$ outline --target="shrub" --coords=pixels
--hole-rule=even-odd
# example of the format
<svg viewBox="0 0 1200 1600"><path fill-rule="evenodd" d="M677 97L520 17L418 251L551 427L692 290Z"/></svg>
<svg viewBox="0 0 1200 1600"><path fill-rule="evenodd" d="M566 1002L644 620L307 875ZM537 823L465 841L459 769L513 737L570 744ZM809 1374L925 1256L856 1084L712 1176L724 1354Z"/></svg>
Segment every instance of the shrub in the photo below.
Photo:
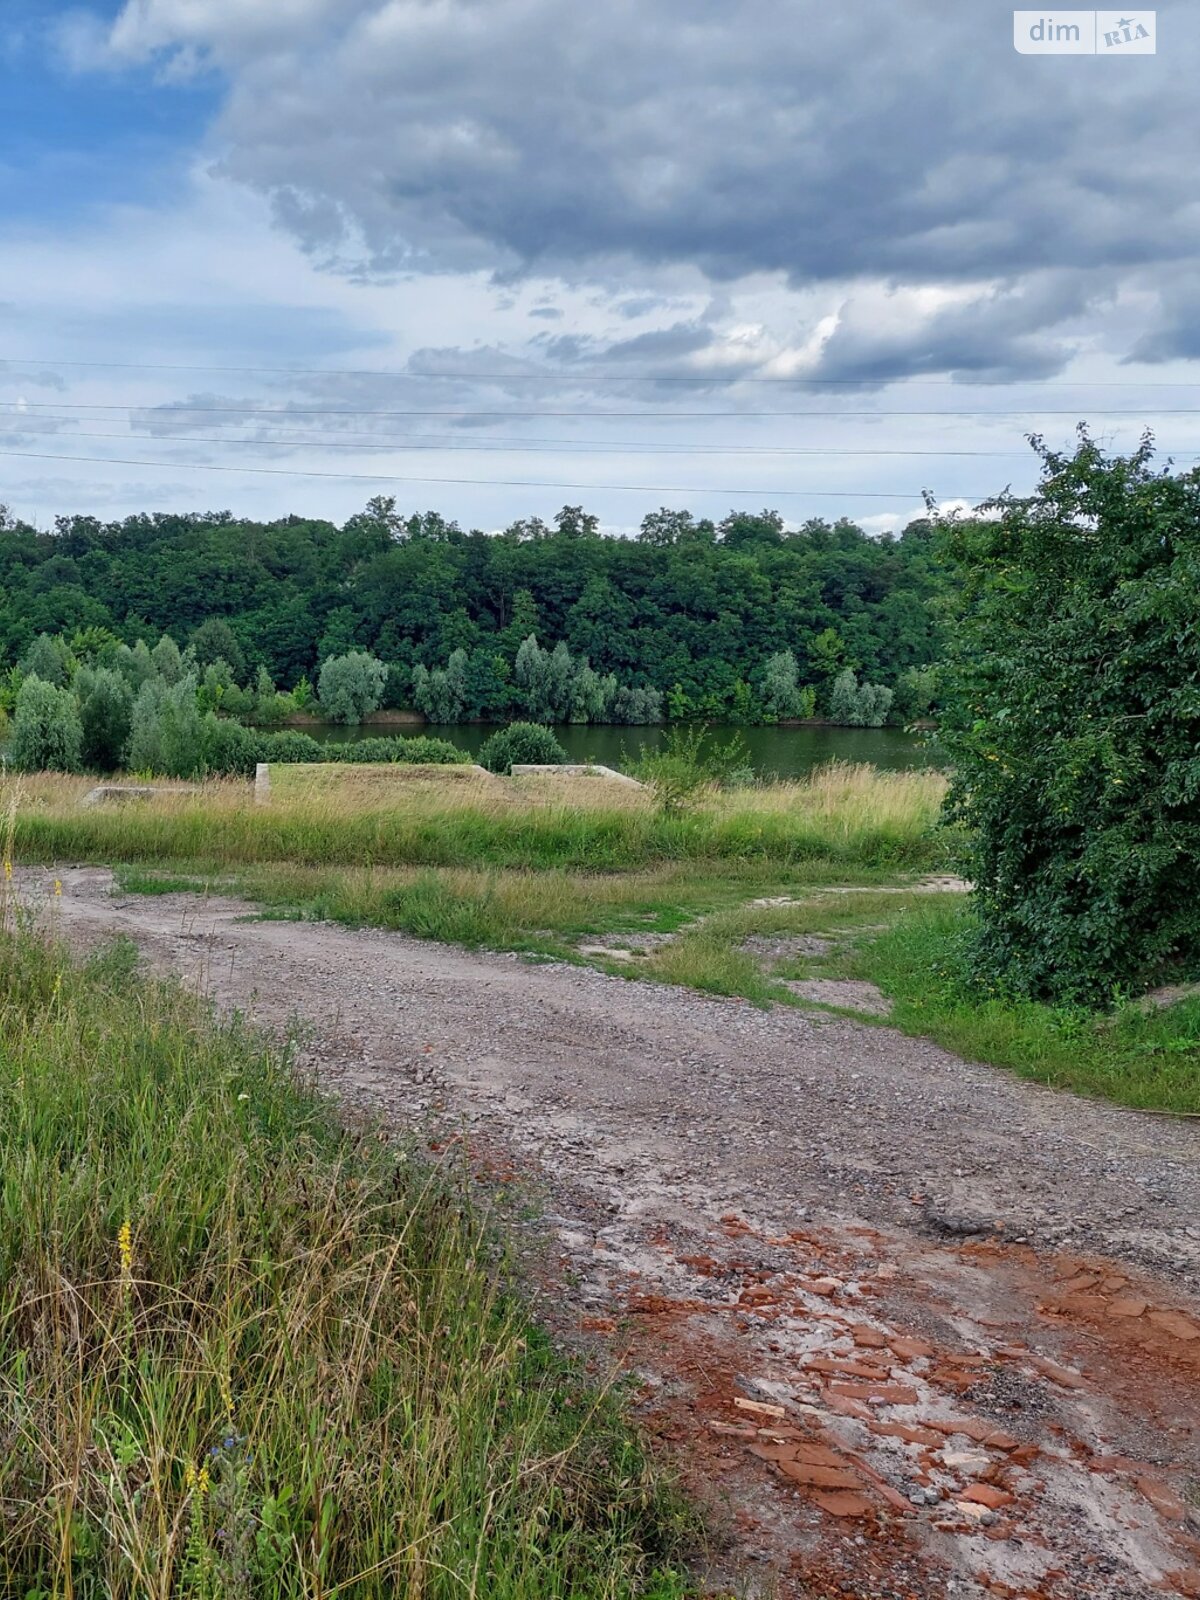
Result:
<svg viewBox="0 0 1200 1600"><path fill-rule="evenodd" d="M479 763L493 773L509 775L514 764L566 764L569 758L566 752L548 727L528 722L516 722L490 736L479 752Z"/></svg>
<svg viewBox="0 0 1200 1600"><path fill-rule="evenodd" d="M974 948L977 975L1030 998L1102 1004L1120 987L1141 987L1171 965L1200 972L1200 633L1194 622L1200 583L1200 478L1153 473L1149 439L1129 458L1107 458L1083 431L1074 457L1059 455L1032 441L1042 458L1043 478L1033 496L998 500L995 518L948 526L948 545L962 573L964 591L939 739L952 761L951 815L971 828L971 866L980 925Z"/></svg>
<svg viewBox="0 0 1200 1600"><path fill-rule="evenodd" d="M469 754L448 741L423 735L409 737L369 738L345 744L322 747L321 759L346 763L462 764L470 761Z"/></svg>
<svg viewBox="0 0 1200 1600"><path fill-rule="evenodd" d="M202 745L204 770L213 775L237 777L252 776L259 761L267 758L262 753L263 740L260 736L236 721L221 718L210 712L204 716L202 724Z"/></svg>
<svg viewBox="0 0 1200 1600"><path fill-rule="evenodd" d="M711 741L705 726L671 728L661 747L632 764L633 774L650 789L660 810L668 814L681 812L704 791L719 787L744 787L754 780L749 751L741 734L735 734L724 746Z"/></svg>
<svg viewBox="0 0 1200 1600"><path fill-rule="evenodd" d="M103 772L113 772L119 767L131 730L133 694L125 678L112 668L80 668L76 678L75 687L82 730L82 761L85 766Z"/></svg>
<svg viewBox="0 0 1200 1600"><path fill-rule="evenodd" d="M322 664L318 681L318 695L323 710L334 722L355 726L380 705L387 680L387 669L381 661L364 651L352 651L343 655L331 657Z"/></svg>
<svg viewBox="0 0 1200 1600"><path fill-rule="evenodd" d="M286 730L278 733L258 735L257 739L258 761L286 764L299 764L317 762L327 759L326 748L310 735L295 730Z"/></svg>
<svg viewBox="0 0 1200 1600"><path fill-rule="evenodd" d="M68 689L57 687L35 676L26 679L17 697L10 757L13 767L28 772L52 770L72 772L79 770L81 758L82 730L75 698Z"/></svg>

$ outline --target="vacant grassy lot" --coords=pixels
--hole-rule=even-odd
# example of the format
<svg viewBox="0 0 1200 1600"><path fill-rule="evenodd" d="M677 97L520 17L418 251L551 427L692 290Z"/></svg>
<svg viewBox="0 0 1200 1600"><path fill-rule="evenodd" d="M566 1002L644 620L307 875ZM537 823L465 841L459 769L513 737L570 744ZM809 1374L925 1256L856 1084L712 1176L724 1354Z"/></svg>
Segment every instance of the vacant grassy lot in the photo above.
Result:
<svg viewBox="0 0 1200 1600"><path fill-rule="evenodd" d="M284 1053L239 1028L218 1025L175 988L137 981L122 946L76 970L53 945L0 931L0 1505L4 1594L118 1600L230 1596L365 1597L674 1597L688 1591L673 1569L679 1516L659 1491L614 1401L590 1391L529 1323L508 1291L502 1258L458 1185L366 1134L345 1133L291 1075Z"/></svg>

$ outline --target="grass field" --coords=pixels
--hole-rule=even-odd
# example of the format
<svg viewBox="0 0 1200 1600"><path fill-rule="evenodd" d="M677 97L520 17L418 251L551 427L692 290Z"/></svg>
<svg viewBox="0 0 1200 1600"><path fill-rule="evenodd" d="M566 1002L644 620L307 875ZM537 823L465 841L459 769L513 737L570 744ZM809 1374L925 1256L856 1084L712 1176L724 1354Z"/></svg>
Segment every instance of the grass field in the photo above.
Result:
<svg viewBox="0 0 1200 1600"><path fill-rule="evenodd" d="M1131 1005L1101 1017L969 990L960 954L969 913L963 896L914 894L919 875L953 863L956 843L936 822L945 782L933 773L881 774L869 768L829 767L806 781L709 795L683 816L663 816L644 792L591 779L499 779L456 769L385 770L293 769L268 805L255 807L244 785L220 784L160 801L80 810L83 783L49 778L25 780L15 818L15 848L26 860L112 863L130 891L222 886L258 902L267 915L308 917L390 928L433 939L597 964L630 977L648 977L762 1003L804 1004L786 984L814 976L872 981L892 1003L893 1025L1043 1082L1158 1110L1200 1112L1200 1001L1148 1016ZM819 957L768 960L745 942L806 933L830 936L831 949ZM17 792L13 781L0 788L0 807ZM875 892L825 895L831 887Z"/></svg>
<svg viewBox="0 0 1200 1600"><path fill-rule="evenodd" d="M43 777L0 780L0 813L19 791L16 844L25 860L187 861L229 866L266 862L365 867L377 865L627 871L671 862L772 863L778 870L818 858L849 867L920 867L935 864L946 847L936 825L945 780L933 773L882 774L865 767L829 767L808 781L712 795L682 816L662 815L643 792L590 778L472 779L468 768L447 779L444 770L390 768L391 784L335 765L321 786L296 778L297 788L259 807L248 784L208 783L199 792L81 809L88 781Z"/></svg>
<svg viewBox="0 0 1200 1600"><path fill-rule="evenodd" d="M454 1175L435 1172L367 1132L346 1133L292 1076L284 1052L236 1026L218 1026L180 990L135 978L131 950L117 946L78 970L52 944L0 932L0 1504L5 1595L90 1600L209 1600L232 1596L534 1600L680 1596L691 1591L676 1571L679 1537L691 1522L657 1483L614 1398L592 1391L528 1320L511 1292L502 1254Z"/></svg>

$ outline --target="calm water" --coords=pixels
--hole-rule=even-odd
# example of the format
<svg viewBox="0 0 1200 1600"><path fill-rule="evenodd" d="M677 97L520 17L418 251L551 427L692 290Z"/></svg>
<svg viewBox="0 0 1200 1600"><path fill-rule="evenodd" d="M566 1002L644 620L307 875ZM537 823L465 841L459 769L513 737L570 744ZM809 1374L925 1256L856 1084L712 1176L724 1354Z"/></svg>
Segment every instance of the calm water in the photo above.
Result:
<svg viewBox="0 0 1200 1600"><path fill-rule="evenodd" d="M901 729L862 729L813 727L789 729L764 727L714 729L715 736L723 741L740 731L750 751L755 772L767 777L796 777L832 760L872 764L884 770L902 770L940 765L939 754L924 735L910 734ZM659 745L667 733L663 728L573 724L556 727L555 733L573 761L592 761L620 767L624 759ZM470 724L430 726L426 729L369 727L352 729L337 727L305 729L324 742L344 742L383 734L428 732L475 754L495 728Z"/></svg>

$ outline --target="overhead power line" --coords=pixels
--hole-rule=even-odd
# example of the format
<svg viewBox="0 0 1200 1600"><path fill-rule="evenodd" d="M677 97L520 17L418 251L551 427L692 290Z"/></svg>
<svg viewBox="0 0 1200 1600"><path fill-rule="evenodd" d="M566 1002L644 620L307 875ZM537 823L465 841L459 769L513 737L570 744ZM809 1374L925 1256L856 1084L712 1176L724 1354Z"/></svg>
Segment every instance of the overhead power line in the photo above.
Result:
<svg viewBox="0 0 1200 1600"><path fill-rule="evenodd" d="M25 451L0 450L0 457L90 464L94 466L128 466L218 472L231 472L381 483L490 487L549 488L602 493L617 491L660 494L752 496L756 498L845 498L849 497L894 500L912 500L920 498L921 490L877 491L765 488L736 488L717 486L678 486L618 483L584 483L538 480L484 479L333 472L299 468L278 468L232 464L185 462L112 457L96 457ZM988 499L996 490L981 493L946 495L939 498L978 502Z"/></svg>
<svg viewBox="0 0 1200 1600"><path fill-rule="evenodd" d="M135 442L162 442L291 448L346 449L360 451L412 451L436 453L570 454L729 455L828 457L972 457L1029 460L1029 451L987 451L916 449L865 449L773 446L703 445L648 445L643 442L613 442L607 445L596 441L494 439L485 443L438 443L439 436L411 436L398 440L382 440L375 436L361 436L356 440L330 435L282 435L245 438L223 435L171 434L57 430L36 437ZM10 430L29 436L29 430Z"/></svg>
<svg viewBox="0 0 1200 1600"><path fill-rule="evenodd" d="M180 404L170 402L144 406L130 403L33 402L22 399L0 401L2 405L28 410L61 410L73 412L136 412L161 416L199 414L270 416L365 416L395 418L524 419L545 417L587 420L624 419L649 420L710 420L809 419L821 421L840 417L867 420L882 418L964 418L1002 420L1017 418L1069 417L1080 421L1078 408L1053 409L1029 407L1012 410L949 409L934 410L882 410L664 411L650 410L616 411L476 409L385 409L350 407L259 407L242 405ZM1090 417L1200 416L1200 407L1166 408L1089 409Z"/></svg>
<svg viewBox="0 0 1200 1600"><path fill-rule="evenodd" d="M903 384L908 387L993 387L987 379L916 378L901 374L843 378L796 375L748 375L729 373L689 374L662 374L635 372L566 372L417 371L406 369L348 369L208 363L104 361L35 356L0 356L0 365L41 365L79 369L149 371L174 371L333 377L374 378L409 381L470 382L630 383L724 385L743 384L845 387ZM1047 381L1030 379L1039 388L1127 389L1132 388L1200 388L1200 380L1070 380Z"/></svg>

